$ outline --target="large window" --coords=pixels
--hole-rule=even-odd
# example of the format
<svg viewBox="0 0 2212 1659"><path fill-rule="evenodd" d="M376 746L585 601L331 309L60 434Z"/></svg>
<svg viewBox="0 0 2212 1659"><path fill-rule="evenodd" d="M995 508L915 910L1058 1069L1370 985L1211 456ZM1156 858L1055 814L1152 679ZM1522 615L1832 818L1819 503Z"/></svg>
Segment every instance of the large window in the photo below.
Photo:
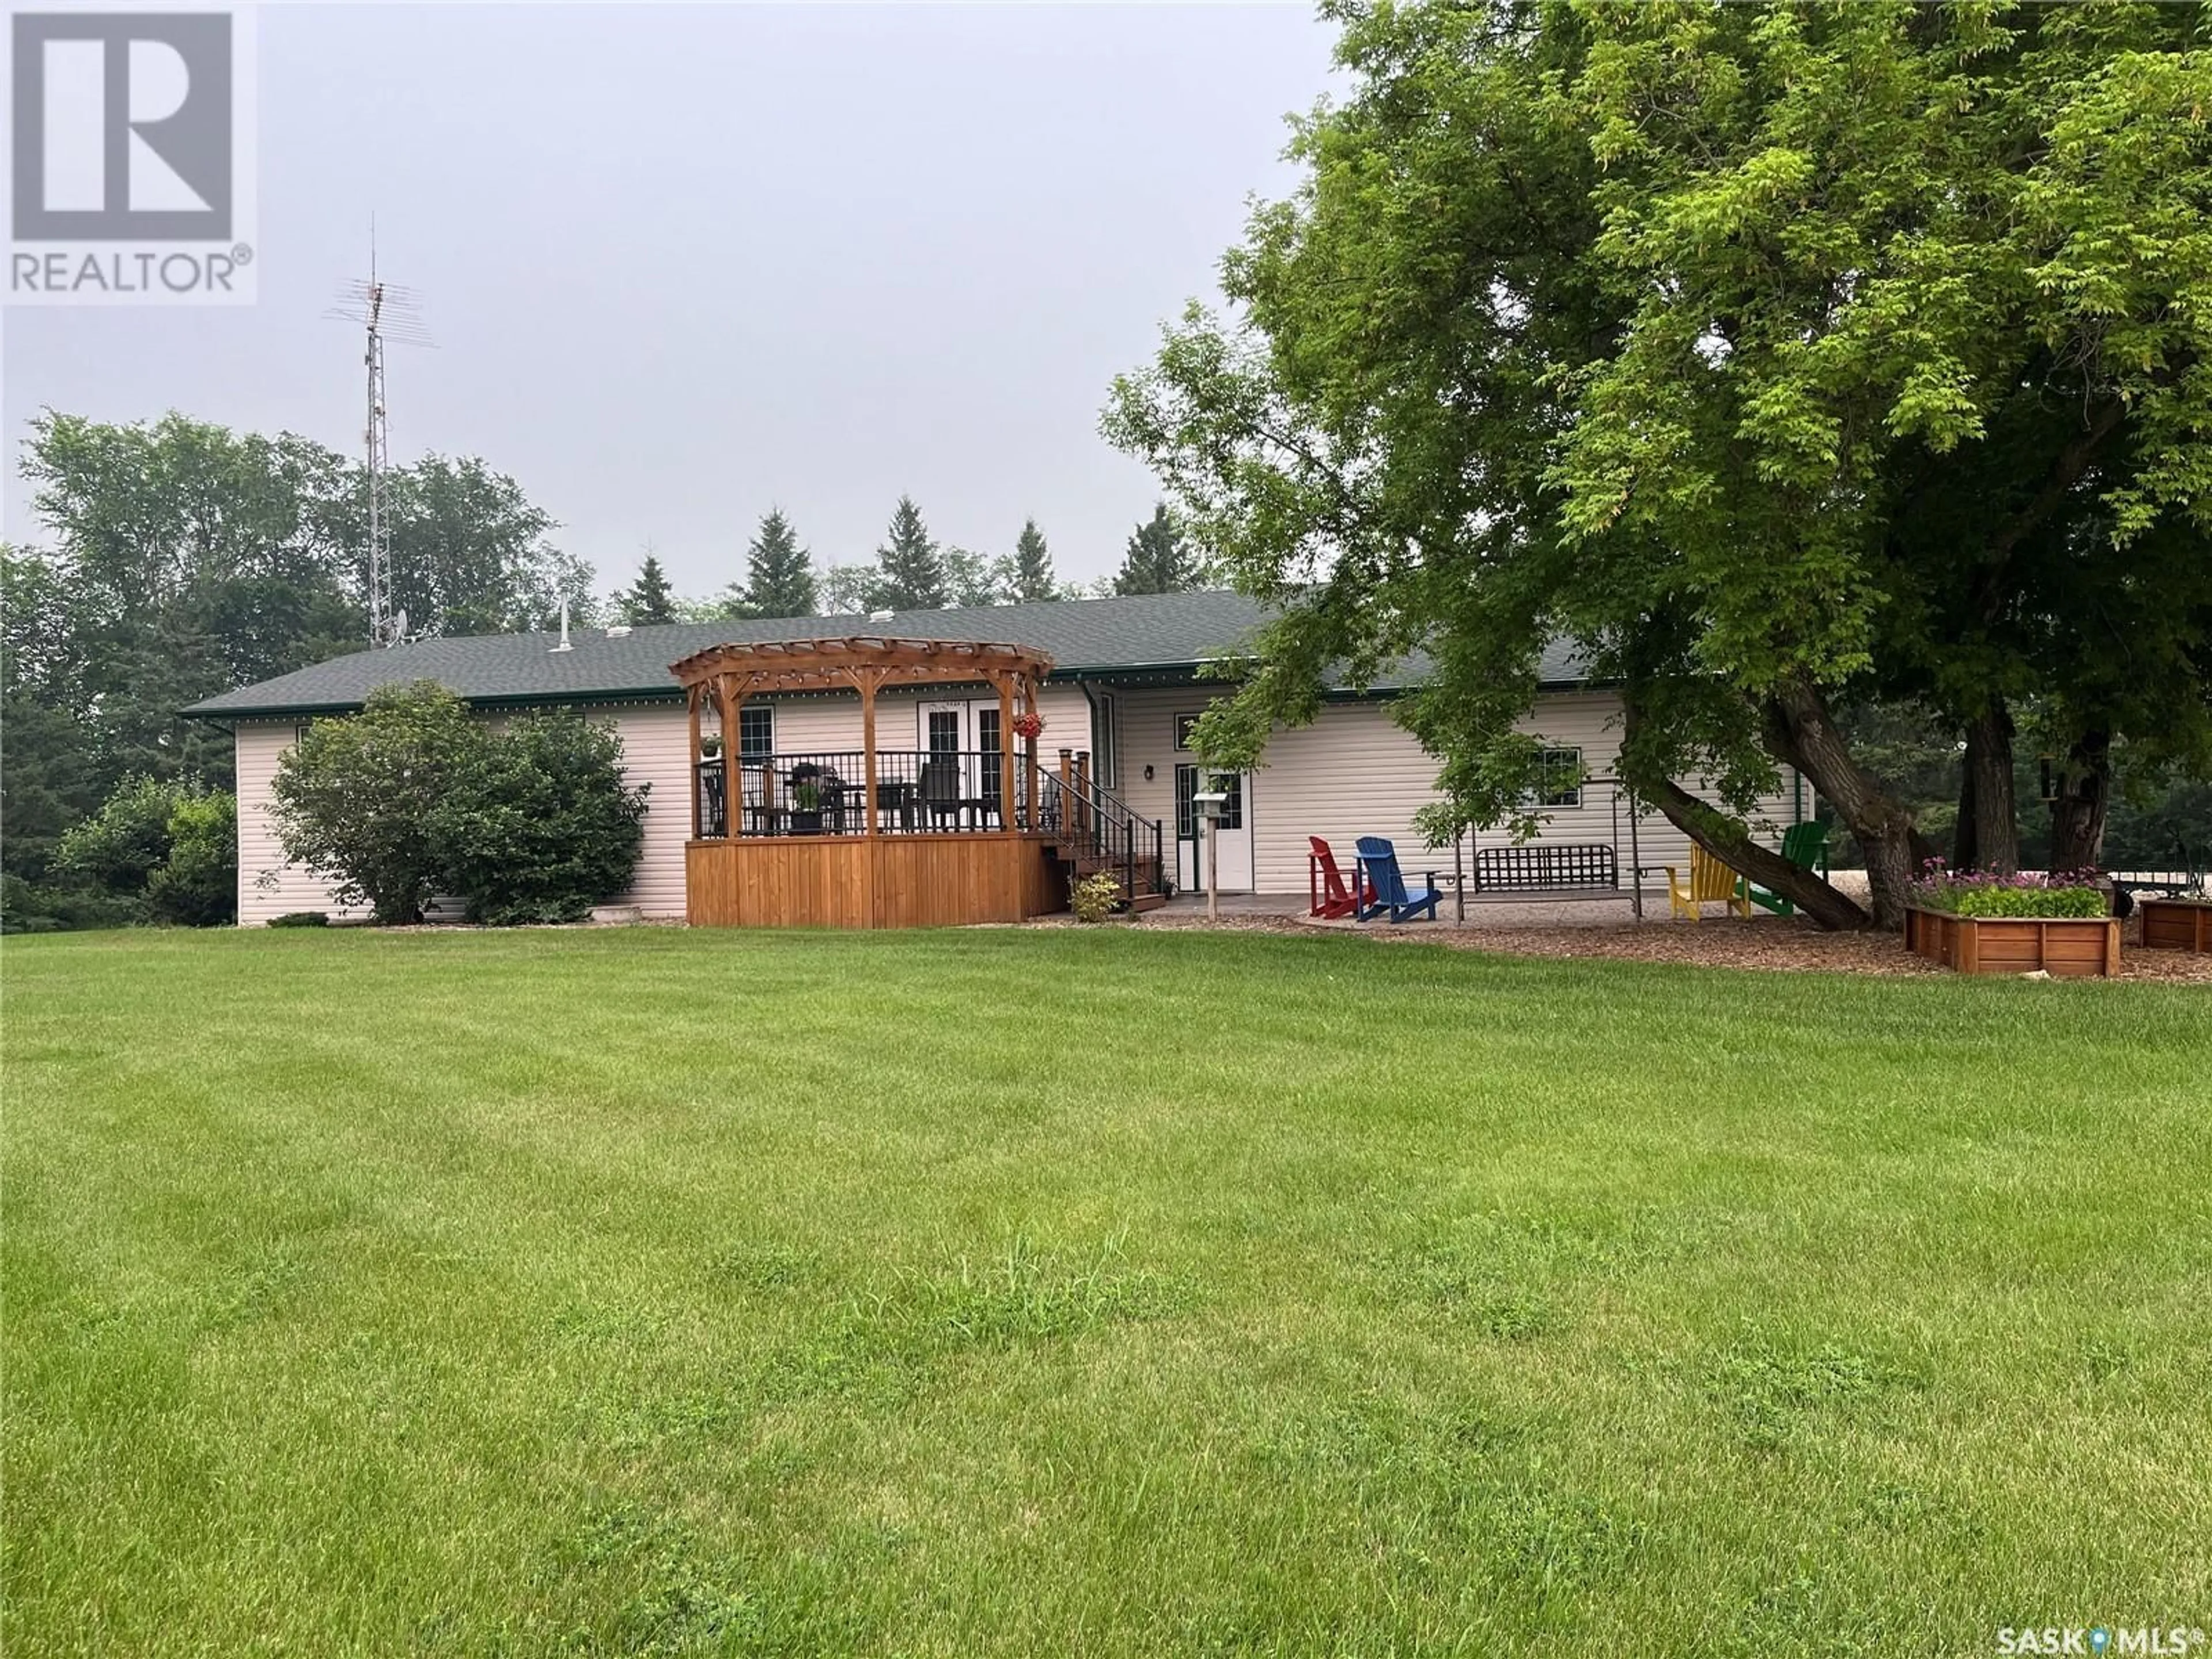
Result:
<svg viewBox="0 0 2212 1659"><path fill-rule="evenodd" d="M739 708L738 757L741 763L769 762L775 752L774 707L767 703L748 702Z"/></svg>
<svg viewBox="0 0 2212 1659"><path fill-rule="evenodd" d="M1118 712L1115 701L1111 696L1101 694L1093 696L1092 725L1093 775L1100 786L1109 789L1118 789Z"/></svg>
<svg viewBox="0 0 2212 1659"><path fill-rule="evenodd" d="M1582 805L1583 750L1577 746L1546 746L1540 753L1536 805L1547 808L1575 808Z"/></svg>

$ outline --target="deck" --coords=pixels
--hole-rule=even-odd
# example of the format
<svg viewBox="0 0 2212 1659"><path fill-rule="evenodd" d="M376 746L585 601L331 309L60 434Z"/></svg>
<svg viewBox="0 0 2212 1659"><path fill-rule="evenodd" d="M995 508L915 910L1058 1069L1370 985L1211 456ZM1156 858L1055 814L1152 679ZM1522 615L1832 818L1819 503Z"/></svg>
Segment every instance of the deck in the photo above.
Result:
<svg viewBox="0 0 2212 1659"><path fill-rule="evenodd" d="M687 917L692 925L883 928L1017 921L1066 908L1066 866L1054 856L1055 838L1045 835L989 831L904 836L801 836L691 841L686 847Z"/></svg>
<svg viewBox="0 0 2212 1659"><path fill-rule="evenodd" d="M685 845L686 915L691 925L882 928L1013 922L1066 908L1071 879L1101 872L1114 875L1126 904L1143 908L1164 898L1160 823L1139 818L1090 777L1088 754L1060 750L1057 771L1047 771L1037 755L1035 689L1050 660L1016 645L853 638L717 646L672 665L686 690L690 723L692 834ZM860 696L860 749L782 754L743 752L740 712L747 697L769 692L851 689ZM936 744L917 750L880 748L876 739L875 696L884 684L956 685L980 681L997 693L979 750Z"/></svg>

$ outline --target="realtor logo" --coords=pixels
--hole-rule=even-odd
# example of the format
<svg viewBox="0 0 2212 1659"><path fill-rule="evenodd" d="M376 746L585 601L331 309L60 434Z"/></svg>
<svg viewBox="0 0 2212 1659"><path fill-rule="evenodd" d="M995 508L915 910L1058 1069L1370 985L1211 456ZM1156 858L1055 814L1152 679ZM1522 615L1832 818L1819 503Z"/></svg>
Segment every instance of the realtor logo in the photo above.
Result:
<svg viewBox="0 0 2212 1659"><path fill-rule="evenodd" d="M125 11L16 12L9 31L9 301L56 303L220 303L251 300L252 159L250 22L228 11Z"/></svg>

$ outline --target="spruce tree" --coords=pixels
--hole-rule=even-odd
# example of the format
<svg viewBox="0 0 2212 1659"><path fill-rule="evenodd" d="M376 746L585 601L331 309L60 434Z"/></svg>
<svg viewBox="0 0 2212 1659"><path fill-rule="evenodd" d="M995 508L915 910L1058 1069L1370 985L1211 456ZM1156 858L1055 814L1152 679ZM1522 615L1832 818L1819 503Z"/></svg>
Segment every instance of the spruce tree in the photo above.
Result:
<svg viewBox="0 0 2212 1659"><path fill-rule="evenodd" d="M1033 518L1027 520L1018 538L1007 583L1015 602L1052 601L1061 597L1061 591L1055 576L1047 542Z"/></svg>
<svg viewBox="0 0 2212 1659"><path fill-rule="evenodd" d="M1128 541L1122 566L1114 580L1113 592L1119 596L1165 593L1187 591L1198 586L1197 562L1184 542L1182 528L1171 518L1164 503L1158 503L1150 521L1139 525Z"/></svg>
<svg viewBox="0 0 2212 1659"><path fill-rule="evenodd" d="M890 522L887 544L878 550L878 566L866 593L870 609L909 610L941 608L949 598L946 567L937 544L931 538L920 511L909 496L902 495Z"/></svg>
<svg viewBox="0 0 2212 1659"><path fill-rule="evenodd" d="M616 609L623 622L635 626L662 625L678 620L674 592L657 556L648 551L635 582L616 597Z"/></svg>
<svg viewBox="0 0 2212 1659"><path fill-rule="evenodd" d="M748 550L748 577L740 592L746 616L775 618L807 617L817 613L819 599L817 580L808 550L800 546L792 526L780 508L773 508L763 518Z"/></svg>

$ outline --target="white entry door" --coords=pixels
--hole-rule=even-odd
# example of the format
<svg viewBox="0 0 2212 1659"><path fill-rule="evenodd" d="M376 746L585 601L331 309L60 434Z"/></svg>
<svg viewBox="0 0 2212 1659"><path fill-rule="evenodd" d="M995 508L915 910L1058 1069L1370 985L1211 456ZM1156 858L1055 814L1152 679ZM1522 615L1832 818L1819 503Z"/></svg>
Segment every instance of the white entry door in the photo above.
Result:
<svg viewBox="0 0 2212 1659"><path fill-rule="evenodd" d="M1206 772L1193 763L1177 763L1175 774L1175 808L1178 890L1201 892L1207 885L1206 836L1212 835L1215 882L1222 892L1248 892L1255 885L1251 813L1251 774ZM1226 793L1217 823L1209 830L1195 804L1195 796L1201 792Z"/></svg>

